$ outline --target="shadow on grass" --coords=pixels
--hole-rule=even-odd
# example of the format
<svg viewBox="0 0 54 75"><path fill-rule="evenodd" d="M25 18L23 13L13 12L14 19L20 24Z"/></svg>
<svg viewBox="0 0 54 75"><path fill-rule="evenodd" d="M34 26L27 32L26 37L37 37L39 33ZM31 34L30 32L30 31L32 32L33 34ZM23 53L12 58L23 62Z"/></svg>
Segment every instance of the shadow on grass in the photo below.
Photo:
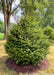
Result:
<svg viewBox="0 0 54 75"><path fill-rule="evenodd" d="M5 44L5 42L0 42L0 46L4 46Z"/></svg>

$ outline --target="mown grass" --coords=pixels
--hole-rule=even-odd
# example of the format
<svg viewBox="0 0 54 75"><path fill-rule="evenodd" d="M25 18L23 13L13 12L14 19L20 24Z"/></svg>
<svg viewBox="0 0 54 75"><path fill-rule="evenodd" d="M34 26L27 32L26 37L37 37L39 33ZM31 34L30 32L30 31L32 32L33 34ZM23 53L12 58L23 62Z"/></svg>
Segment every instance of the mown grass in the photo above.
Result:
<svg viewBox="0 0 54 75"><path fill-rule="evenodd" d="M37 73L29 74L25 74L19 73L19 74L15 71L11 70L6 67L5 61L7 60L8 56L5 51L4 45L5 43L5 41L0 41L0 75L54 75L54 46L51 46L50 49L50 53L47 57L50 63L50 65L48 69L44 71L40 71Z"/></svg>
<svg viewBox="0 0 54 75"><path fill-rule="evenodd" d="M4 38L4 33L0 33L0 40L3 40Z"/></svg>

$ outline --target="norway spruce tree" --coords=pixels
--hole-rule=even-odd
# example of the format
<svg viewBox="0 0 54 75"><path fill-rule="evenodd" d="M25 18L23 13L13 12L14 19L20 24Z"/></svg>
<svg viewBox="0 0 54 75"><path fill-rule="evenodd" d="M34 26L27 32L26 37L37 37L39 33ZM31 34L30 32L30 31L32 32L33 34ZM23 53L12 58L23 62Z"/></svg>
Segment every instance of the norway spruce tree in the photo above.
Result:
<svg viewBox="0 0 54 75"><path fill-rule="evenodd" d="M45 59L47 54L48 54L48 50L50 45L50 41L49 43L48 38L45 34L44 36L42 29L37 26L35 20L36 19L34 19L29 16L25 18L22 18L18 24L13 26L10 31L9 35L7 37L7 41L5 46L7 54L8 54L11 59L15 61L15 63L19 65L19 64L22 65L29 65L30 64L35 65L39 63L42 59Z"/></svg>

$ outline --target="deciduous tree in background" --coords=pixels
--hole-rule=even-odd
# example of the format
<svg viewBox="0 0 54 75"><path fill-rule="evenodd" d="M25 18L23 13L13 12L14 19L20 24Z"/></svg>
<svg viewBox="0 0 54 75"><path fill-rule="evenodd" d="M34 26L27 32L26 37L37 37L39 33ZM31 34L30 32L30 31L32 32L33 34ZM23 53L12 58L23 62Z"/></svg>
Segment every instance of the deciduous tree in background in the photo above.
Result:
<svg viewBox="0 0 54 75"><path fill-rule="evenodd" d="M13 2L17 0L4 0L0 0L0 7L1 5L0 10L1 8L4 15L4 19L5 29L5 35L4 39L6 39L7 35L8 33L9 35L9 29L10 19L11 15L15 12L14 11L21 5L19 4L13 8L12 9L13 3Z"/></svg>
<svg viewBox="0 0 54 75"><path fill-rule="evenodd" d="M38 23L39 24L45 11L44 8L45 10L48 6L48 1L44 0L19 0L22 1L21 6L22 7L20 7L23 12L22 13L23 16L25 17L30 16L31 18L35 18L37 24ZM17 20L18 16L17 18L16 13L14 16L17 22L18 22L18 18Z"/></svg>
<svg viewBox="0 0 54 75"><path fill-rule="evenodd" d="M40 24L42 27L45 27L49 25L50 26L54 28L54 0L48 0L48 5L44 12L44 14L42 20Z"/></svg>
<svg viewBox="0 0 54 75"><path fill-rule="evenodd" d="M14 4L16 0L4 0L0 0L0 10L1 8L4 15L4 19L5 29L5 38L3 39L6 39L7 35L8 33L9 35L9 31L10 19L11 15L16 11L16 9L20 7L24 14L24 16L28 14L30 15L28 16L34 15L32 16L36 17L36 22L39 18L39 21L42 20L40 18L42 18L44 16L45 12L44 8L45 9L47 9L48 5L48 0L21 0L20 1L19 5L17 2L17 6L16 4L14 8L11 6L13 6L13 2ZM18 1L20 0L17 0ZM17 12L18 12L18 11L17 10Z"/></svg>

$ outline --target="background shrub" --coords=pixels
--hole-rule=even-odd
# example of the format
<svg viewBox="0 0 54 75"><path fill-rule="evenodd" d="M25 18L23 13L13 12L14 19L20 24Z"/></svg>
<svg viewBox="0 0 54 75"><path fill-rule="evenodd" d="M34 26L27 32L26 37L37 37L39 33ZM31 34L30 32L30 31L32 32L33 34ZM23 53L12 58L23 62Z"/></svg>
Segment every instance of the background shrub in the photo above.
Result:
<svg viewBox="0 0 54 75"><path fill-rule="evenodd" d="M3 40L4 38L4 33L0 33L0 40Z"/></svg>
<svg viewBox="0 0 54 75"><path fill-rule="evenodd" d="M44 28L44 33L47 37L48 35L48 39L51 41L49 42L54 42L54 29L52 27L48 26Z"/></svg>
<svg viewBox="0 0 54 75"><path fill-rule="evenodd" d="M4 33L5 32L5 28L4 24L0 19L0 33Z"/></svg>
<svg viewBox="0 0 54 75"><path fill-rule="evenodd" d="M41 62L41 60L46 58L46 56L48 53L48 49L50 45L50 42L48 40L46 35L44 35L42 29L37 26L36 27L35 20L30 18L28 21L28 18L24 18L23 20L22 18L18 24L13 26L10 31L10 33L7 37L7 42L5 46L6 50L6 51L10 57L10 58L14 60L16 64L25 65L29 65L30 64L35 65L39 63L40 60Z"/></svg>

